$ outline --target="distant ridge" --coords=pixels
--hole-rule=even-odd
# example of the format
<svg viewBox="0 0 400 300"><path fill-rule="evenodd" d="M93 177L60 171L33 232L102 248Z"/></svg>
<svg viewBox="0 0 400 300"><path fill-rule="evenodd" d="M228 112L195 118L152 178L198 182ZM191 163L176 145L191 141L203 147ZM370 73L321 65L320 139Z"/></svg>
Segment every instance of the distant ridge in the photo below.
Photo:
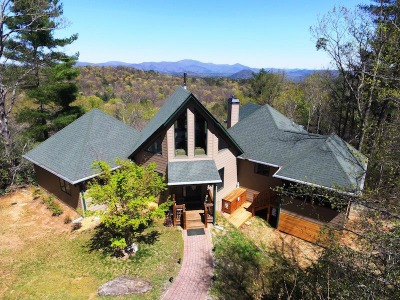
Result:
<svg viewBox="0 0 400 300"><path fill-rule="evenodd" d="M224 64L205 63L195 60L185 59L175 62L157 62L129 63L117 61L112 61L101 63L77 62L76 66L110 66L114 67L119 66L130 67L145 71L150 71L150 70L165 74L180 75L184 72L187 72L189 76L196 77L225 77L233 79L246 79L251 78L253 73L257 73L261 69L253 68L237 63L232 65ZM265 68L265 70L273 72L285 72L287 79L292 80L297 82L302 80L313 73L321 71L319 70L297 69L287 69Z"/></svg>

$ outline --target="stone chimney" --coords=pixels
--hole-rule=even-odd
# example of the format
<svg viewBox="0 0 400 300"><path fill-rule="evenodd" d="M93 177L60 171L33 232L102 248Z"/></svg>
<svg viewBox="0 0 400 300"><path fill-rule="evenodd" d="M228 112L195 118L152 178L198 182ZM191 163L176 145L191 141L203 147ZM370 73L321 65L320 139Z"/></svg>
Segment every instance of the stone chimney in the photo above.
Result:
<svg viewBox="0 0 400 300"><path fill-rule="evenodd" d="M228 99L228 111L227 128L229 128L235 125L239 120L239 114L240 100L235 98L233 95L232 97Z"/></svg>

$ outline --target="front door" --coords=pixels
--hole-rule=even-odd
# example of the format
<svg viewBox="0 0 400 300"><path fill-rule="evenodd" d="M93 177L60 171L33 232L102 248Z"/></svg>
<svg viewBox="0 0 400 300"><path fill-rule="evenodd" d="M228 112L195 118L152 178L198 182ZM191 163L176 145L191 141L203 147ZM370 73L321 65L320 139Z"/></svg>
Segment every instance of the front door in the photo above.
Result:
<svg viewBox="0 0 400 300"><path fill-rule="evenodd" d="M202 199L202 186L200 185L189 185L183 187L184 191L184 196L186 207L189 209L201 209Z"/></svg>

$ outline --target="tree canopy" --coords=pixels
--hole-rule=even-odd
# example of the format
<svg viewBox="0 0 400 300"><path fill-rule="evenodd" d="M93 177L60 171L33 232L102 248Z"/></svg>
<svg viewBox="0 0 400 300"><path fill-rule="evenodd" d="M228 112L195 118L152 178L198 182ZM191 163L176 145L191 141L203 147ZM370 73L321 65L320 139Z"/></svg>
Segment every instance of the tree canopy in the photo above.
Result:
<svg viewBox="0 0 400 300"><path fill-rule="evenodd" d="M165 213L169 208L172 202L168 201L158 205L159 194L166 190L166 184L164 178L155 171L156 166L152 163L147 166L139 166L128 160L115 160L119 166L116 170L112 171L110 165L105 162L94 162L94 168L101 173L99 177L88 185L88 196L92 198L92 203L106 205L106 212L101 214L102 223L109 234L109 246L115 250L120 251L133 242L135 236L157 219L165 217Z"/></svg>

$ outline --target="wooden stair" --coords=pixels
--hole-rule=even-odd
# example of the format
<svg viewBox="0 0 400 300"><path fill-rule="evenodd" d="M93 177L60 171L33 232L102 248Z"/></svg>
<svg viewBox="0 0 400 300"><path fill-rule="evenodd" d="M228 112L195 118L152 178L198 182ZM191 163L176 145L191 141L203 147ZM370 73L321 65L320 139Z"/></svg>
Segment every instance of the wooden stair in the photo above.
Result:
<svg viewBox="0 0 400 300"><path fill-rule="evenodd" d="M190 210L186 211L186 221L185 219L186 225L186 229L192 229L201 228L205 228L205 225L202 220L202 214L204 214L204 210Z"/></svg>
<svg viewBox="0 0 400 300"><path fill-rule="evenodd" d="M223 213L223 214L231 224L238 228L239 228L252 217L252 213L248 210L252 202L246 201L243 205L232 213L233 214Z"/></svg>

